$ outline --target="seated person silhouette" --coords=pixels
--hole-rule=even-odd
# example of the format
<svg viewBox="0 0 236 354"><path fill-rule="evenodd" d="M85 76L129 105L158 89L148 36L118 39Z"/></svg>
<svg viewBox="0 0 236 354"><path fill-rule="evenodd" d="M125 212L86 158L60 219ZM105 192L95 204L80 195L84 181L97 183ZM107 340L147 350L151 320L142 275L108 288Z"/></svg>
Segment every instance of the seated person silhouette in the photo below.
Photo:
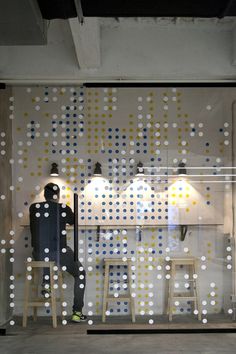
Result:
<svg viewBox="0 0 236 354"><path fill-rule="evenodd" d="M31 241L33 249L33 256L35 261L44 261L46 257L51 261L55 261L58 267L66 266L66 271L74 277L74 299L72 321L77 322L86 321L87 317L83 315L82 310L84 303L85 279L85 271L83 265L78 261L74 261L74 253L71 248L67 246L66 231L66 224L72 225L74 222L74 215L70 207L64 204L59 203L60 193L60 189L58 185L53 183L49 183L44 188L44 196L46 200L45 202L35 203L30 206L30 219ZM44 268L43 281L42 285L44 289L42 293L46 297L50 297L50 285L49 268Z"/></svg>

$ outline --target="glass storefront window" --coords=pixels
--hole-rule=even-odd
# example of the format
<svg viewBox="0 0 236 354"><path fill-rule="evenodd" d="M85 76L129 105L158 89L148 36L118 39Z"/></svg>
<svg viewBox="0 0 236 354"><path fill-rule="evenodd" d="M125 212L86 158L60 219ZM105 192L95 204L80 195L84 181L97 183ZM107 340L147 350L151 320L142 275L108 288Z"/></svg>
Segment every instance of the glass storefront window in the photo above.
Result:
<svg viewBox="0 0 236 354"><path fill-rule="evenodd" d="M86 273L86 286L83 311L88 317L88 326L100 325L105 321L107 326L125 325L162 326L170 325L190 328L216 326L234 327L235 303L235 250L234 246L235 228L235 113L234 101L236 92L234 88L176 88L172 87L128 88L40 87L14 87L10 103L9 117L12 121L13 152L10 163L13 169L13 185L8 187L12 194L13 208L13 233L9 238L15 241L13 266L14 286L9 304L13 308L14 318L23 315L25 262L32 254L29 221L29 208L32 203L41 203L44 199L44 186L52 181L60 187L60 202L74 209L73 194L78 193L78 259ZM64 277L63 287L66 305L63 325L67 325L73 302L73 278L63 269ZM73 226L69 226L64 234L70 247L74 247ZM39 213L40 224L46 227L49 216L46 211ZM38 314L50 317L50 301L48 306L40 308ZM50 176L51 163L57 163L59 176ZM54 229L61 231L60 214ZM44 259L50 255L51 250L44 247ZM53 234L48 225L47 234ZM58 268L61 262L55 258Z"/></svg>

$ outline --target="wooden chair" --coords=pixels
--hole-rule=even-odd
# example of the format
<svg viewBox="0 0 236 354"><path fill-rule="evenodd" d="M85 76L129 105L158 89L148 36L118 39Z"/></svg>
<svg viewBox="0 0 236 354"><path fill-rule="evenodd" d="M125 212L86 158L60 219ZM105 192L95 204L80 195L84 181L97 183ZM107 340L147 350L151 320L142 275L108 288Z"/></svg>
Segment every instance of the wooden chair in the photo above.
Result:
<svg viewBox="0 0 236 354"><path fill-rule="evenodd" d="M37 307L44 307L47 301L51 307L51 311L53 326L55 329L57 326L57 315L56 302L61 302L61 307L64 299L64 295L62 286L63 284L63 279L62 272L58 269L58 285L60 292L60 297L56 299L56 292L54 287L55 283L54 276L57 274L54 270L55 262L37 261L33 261L29 262L26 262L26 271L25 284L24 299L23 322L22 324L24 328L27 326L28 310L29 306L33 308L33 320L36 321L37 319ZM50 278L50 288L51 294L50 298L39 298L38 294L39 290L39 285L41 288L41 280L40 269L44 268L49 268ZM63 306L60 310L63 311ZM62 314L62 319L64 318Z"/></svg>
<svg viewBox="0 0 236 354"><path fill-rule="evenodd" d="M132 274L131 266L132 264L131 259L126 259L128 260L124 261L120 258L106 258L104 259L105 267L104 288L103 302L102 321L103 322L105 322L106 318L106 314L107 308L109 302L114 302L120 301L129 302L131 310L132 322L135 322L135 308L134 299L132 296L131 292ZM128 289L128 294L126 295L119 295L118 297L114 297L114 295L109 294L109 278L110 266L127 266L128 270L128 286L127 291Z"/></svg>
<svg viewBox="0 0 236 354"><path fill-rule="evenodd" d="M194 309L198 311L198 320L201 320L201 308L199 294L199 289L198 278L193 277L193 274L196 274L197 268L197 258L185 257L187 258L174 258L170 259L170 275L168 291L168 296L167 313L169 316L169 321L172 321L173 309L174 301L182 300L191 301L194 305ZM189 269L189 278L185 281L190 284L190 291L182 293L175 293L174 286L175 288L176 275L177 267L186 265Z"/></svg>

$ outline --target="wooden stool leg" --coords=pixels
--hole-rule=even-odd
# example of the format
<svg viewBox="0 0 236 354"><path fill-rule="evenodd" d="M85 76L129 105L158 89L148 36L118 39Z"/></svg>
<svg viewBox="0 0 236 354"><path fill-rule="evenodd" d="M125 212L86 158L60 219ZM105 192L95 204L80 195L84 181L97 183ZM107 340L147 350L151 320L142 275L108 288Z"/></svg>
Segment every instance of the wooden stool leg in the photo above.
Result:
<svg viewBox="0 0 236 354"><path fill-rule="evenodd" d="M128 282L130 298L130 304L131 310L132 322L135 323L135 307L134 298L132 296L132 291L131 287L132 283L132 276L131 261L128 261Z"/></svg>
<svg viewBox="0 0 236 354"><path fill-rule="evenodd" d="M24 302L23 317L23 321L22 326L25 327L27 326L28 310L29 295L30 285L30 281L32 281L28 279L28 276L31 275L29 271L27 269L26 272L25 281L24 298ZM27 263L27 268L30 264Z"/></svg>
<svg viewBox="0 0 236 354"><path fill-rule="evenodd" d="M39 269L35 268L33 268L33 287L32 289L33 297L36 298L38 297L38 286L39 276L38 278L39 273ZM37 306L33 307L33 319L35 323L37 319L37 307L35 307Z"/></svg>
<svg viewBox="0 0 236 354"><path fill-rule="evenodd" d="M163 313L168 315L169 313L169 293L170 279L169 281L165 281L165 288L164 295L165 293L164 300L164 309Z"/></svg>
<svg viewBox="0 0 236 354"><path fill-rule="evenodd" d="M57 326L57 321L56 304L56 297L54 285L54 277L53 279L54 273L53 267L54 266L50 265L50 278L51 296L51 308L53 323L53 327L56 328Z"/></svg>
<svg viewBox="0 0 236 354"><path fill-rule="evenodd" d="M104 286L103 303L102 320L102 322L105 322L106 318L107 302L107 298L109 290L109 264L105 263L105 271L104 282Z"/></svg>
<svg viewBox="0 0 236 354"><path fill-rule="evenodd" d="M189 264L189 278L191 281L189 282L190 286L191 295L195 298L193 302L192 300L191 303L192 312L197 309L197 303L195 287L195 283L193 278L194 270L194 264Z"/></svg>
<svg viewBox="0 0 236 354"><path fill-rule="evenodd" d="M196 303L197 308L198 312L198 320L201 321L201 313L202 309L201 311L200 296L199 287L198 278L194 279L194 285L193 285L195 289ZM195 260L193 267L193 271L196 275L197 273L196 274L197 267L197 263Z"/></svg>
<svg viewBox="0 0 236 354"><path fill-rule="evenodd" d="M171 283L172 279L171 277L168 281L167 283L166 281L166 293L164 293L168 295L166 295L167 301L165 299L166 307L166 314L169 315L170 309L170 295ZM172 261L171 263L171 271L172 269Z"/></svg>
<svg viewBox="0 0 236 354"><path fill-rule="evenodd" d="M64 301L64 291L62 287L63 283L63 278L62 271L58 271L58 278L59 292L60 296L61 310L61 318L63 321L64 317L62 313L64 310L64 309L62 305Z"/></svg>
<svg viewBox="0 0 236 354"><path fill-rule="evenodd" d="M175 264L176 263L172 262L171 267L171 278L169 280L169 311L169 321L172 321L173 307L173 303L174 289L175 273Z"/></svg>

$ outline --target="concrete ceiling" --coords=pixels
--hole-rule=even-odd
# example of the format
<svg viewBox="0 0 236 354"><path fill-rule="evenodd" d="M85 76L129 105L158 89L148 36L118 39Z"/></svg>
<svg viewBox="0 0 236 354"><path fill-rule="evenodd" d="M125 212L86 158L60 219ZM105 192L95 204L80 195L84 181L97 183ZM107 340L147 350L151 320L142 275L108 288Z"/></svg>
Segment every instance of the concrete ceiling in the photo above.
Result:
<svg viewBox="0 0 236 354"><path fill-rule="evenodd" d="M221 19L213 18L171 17L135 17L115 18L85 17L82 25L77 17L66 20L56 20L46 21L42 19L36 0L21 0L20 9L18 0L8 0L8 6L4 5L5 17L0 10L0 80L5 82L14 80L71 81L128 81L144 80L148 81L163 80L236 80L236 22L235 17L226 17Z"/></svg>

